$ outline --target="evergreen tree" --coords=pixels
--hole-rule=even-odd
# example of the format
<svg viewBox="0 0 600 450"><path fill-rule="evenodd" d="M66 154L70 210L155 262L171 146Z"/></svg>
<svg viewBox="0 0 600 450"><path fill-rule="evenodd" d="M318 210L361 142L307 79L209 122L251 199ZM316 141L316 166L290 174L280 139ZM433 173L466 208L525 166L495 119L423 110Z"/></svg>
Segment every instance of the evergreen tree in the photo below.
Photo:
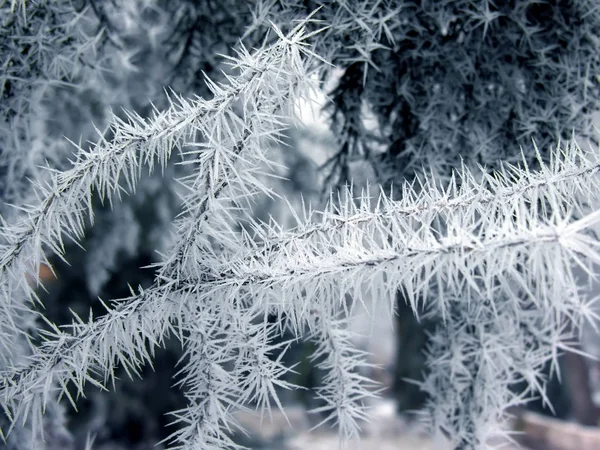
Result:
<svg viewBox="0 0 600 450"><path fill-rule="evenodd" d="M87 384L110 388L121 373L139 376L162 348L178 341L184 350L176 383L185 391L186 404L172 414L179 426L168 441L173 449L237 448L231 436L236 409L281 407L280 390L295 388L285 376L293 369L283 357L290 343L278 339L285 334L314 342L312 360L323 375L317 389L323 421L337 424L342 439L357 436L377 387L364 375L369 367L367 355L353 344L348 322L357 304L384 301L392 312L414 313L433 323L426 355L427 375L417 384L428 396L421 414L438 440L457 449L485 449L491 436L501 433L506 408L545 394L545 365L557 370L558 353L575 345L578 329L595 315L575 270L590 272L599 260L597 235L600 151L583 151L572 136L591 137L592 116L600 99L598 79L600 12L593 1L531 1L255 0L248 2L129 0L0 1L1 96L0 169L4 219L0 247L2 401L7 421L8 445L42 448L71 445L51 435L63 418L58 397L75 403ZM339 148L323 167L328 203L289 211L293 227L259 217L255 204L280 193L269 178L278 175L278 162L269 149L287 141L298 103L331 79L335 84L327 109ZM57 265L57 259L81 258L86 295L113 294L115 300L97 302L90 314L73 291L45 300L58 309L45 311L39 304L42 267ZM53 117L65 113L73 88L94 101L74 106L73 122L85 117L105 125L88 144L72 144L73 157L51 127ZM360 162L372 166L379 191L349 185ZM64 302L76 302L72 323L65 325ZM90 252L84 256L73 252L67 241L81 242ZM147 269L124 274L122 264L145 265ZM116 105L128 108L123 112L109 112ZM161 84L172 86L164 97Z"/></svg>

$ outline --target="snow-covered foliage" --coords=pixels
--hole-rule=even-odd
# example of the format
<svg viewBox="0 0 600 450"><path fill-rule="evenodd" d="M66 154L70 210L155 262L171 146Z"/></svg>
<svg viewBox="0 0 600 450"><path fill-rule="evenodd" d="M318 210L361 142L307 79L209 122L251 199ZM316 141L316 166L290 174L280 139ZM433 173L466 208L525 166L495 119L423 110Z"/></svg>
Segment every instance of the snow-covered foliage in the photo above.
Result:
<svg viewBox="0 0 600 450"><path fill-rule="evenodd" d="M314 43L317 52L344 70L339 83L331 93L332 128L340 138L340 149L328 165L334 181L349 182L348 163L358 158L368 159L379 174L379 182L397 182L424 168L445 179L461 161L493 168L501 161L519 162L522 156L514 149L525 148L527 159L535 160L531 139L535 139L542 153L546 153L559 137L568 138L574 129L579 135L589 135L592 129L591 114L598 109L598 37L600 30L600 12L595 1L534 1L506 0L498 1L442 0L436 1L352 0L272 0L259 2L255 10L254 28L272 22L282 26L300 15L321 7L315 17L331 26ZM377 127L367 127L365 109L371 112Z"/></svg>
<svg viewBox="0 0 600 450"><path fill-rule="evenodd" d="M0 194L4 201L20 202L27 191L26 178L38 176L39 166L55 159L52 149L43 148L49 144L31 146L36 134L35 122L39 120L40 105L49 89L61 85L67 85L77 79L101 69L103 62L96 51L102 39L102 33L95 29L93 18L86 14L86 8L76 9L75 1L67 0L48 2L44 0L32 2L3 0L0 4L0 148Z"/></svg>
<svg viewBox="0 0 600 450"><path fill-rule="evenodd" d="M558 354L574 343L582 323L596 318L574 269L590 273L600 259L597 235L600 153L596 147L587 152L557 131L553 147L525 149L492 172L471 163L490 160L491 150L478 147L457 166L462 141L447 140L453 152L438 165L432 152L438 134L417 145L422 136L403 137L426 170L375 195L347 186L332 193L324 209L305 205L300 213L292 211L296 226L287 230L274 220L262 222L248 212L259 198L279 195L264 182L276 164L268 158L268 147L282 142L300 101L308 101L335 62L353 67L340 82L341 87L353 75L356 89L371 93L382 63L383 38L394 44L396 28L409 25L392 2L379 0L316 2L314 12L293 1L257 2L244 37L266 34L252 50L240 42L231 56L222 55L229 67L219 82L205 77L208 98L183 96L170 90L166 107L155 107L148 118L134 112L111 116L108 126L88 148L78 143L71 167L37 178L34 191L2 225L0 259L2 373L0 397L6 416L38 439L46 429L44 417L62 396L74 404L88 384L110 389L119 367L136 376L170 336L178 339L185 350L177 383L184 389L188 405L172 415L180 427L168 441L173 449L218 449L239 447L231 436L237 425L234 414L239 408L256 407L267 415L271 408L282 408L279 390L296 388L283 377L293 369L282 362L289 342L275 340L285 332L317 342L313 359L325 374L318 392L324 422L337 424L342 439L357 436L378 387L364 375L369 364L365 353L353 346L348 322L357 303L385 302L393 314L398 290L403 292L414 312L442 318L426 352L430 371L419 386L430 395L422 414L443 446L448 440L455 449L483 449L500 428L507 407L523 404L531 395L544 395L543 366L549 362L556 371ZM154 282L148 287L132 287L129 297L106 301L103 316L75 317L71 325L57 326L34 309L40 270L53 254L66 258L66 242L82 240L95 215L94 196L115 205L151 173L174 177L169 164L175 158L184 168L176 180L182 205L154 269ZM342 96L338 90L336 108L346 116L334 120L344 149L336 164L344 171L358 138L394 145L399 136L371 136L362 129L363 100ZM44 2L17 1L0 3L6 23L34 24L35 8L50 7ZM114 206L118 222L111 231L134 241L138 232L130 211ZM485 43L497 16L511 17L507 11L475 15L477 36ZM193 44L182 49L178 62L186 66L182 79L195 72ZM434 104L420 105L422 96L408 92L407 101L422 118L434 110ZM479 115L464 104L458 113L469 116L468 127L478 128ZM188 23L193 6L187 2L176 12L180 24ZM441 22L440 34L446 38L457 18ZM28 121L27 114L8 103L7 113ZM517 93L529 79L523 74L512 78ZM583 86L593 105L598 86ZM367 96L369 105L381 115L382 104ZM42 342L22 338L41 329ZM528 387L523 393L509 389L523 380ZM18 74L26 81L17 85L29 90L31 75ZM578 82L591 83L596 75L580 76ZM597 14L591 3L581 2L593 17ZM575 114L568 126L588 120ZM459 9L469 2L441 2ZM17 336L27 349L13 347ZM19 40L11 34L1 39L13 43ZM89 289L99 291L103 276ZM467 32L454 30L457 42ZM597 39L592 26L586 39ZM14 77L9 73L3 79L4 86Z"/></svg>

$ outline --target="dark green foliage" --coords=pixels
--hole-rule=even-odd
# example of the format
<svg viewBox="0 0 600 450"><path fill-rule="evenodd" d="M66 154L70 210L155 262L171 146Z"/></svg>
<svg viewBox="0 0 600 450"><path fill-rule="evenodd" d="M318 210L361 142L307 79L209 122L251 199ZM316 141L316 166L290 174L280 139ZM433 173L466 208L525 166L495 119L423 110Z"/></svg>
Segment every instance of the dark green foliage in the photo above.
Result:
<svg viewBox="0 0 600 450"><path fill-rule="evenodd" d="M381 171L382 181L398 180L422 168L447 176L450 170L459 166L461 156L467 163L494 166L500 161L520 160L519 147L524 146L527 159L531 159L532 138L544 153L560 138L569 138L573 132L580 136L590 136L591 114L598 109L600 94L597 74L600 63L599 43L600 11L592 1L462 1L407 1L379 0L332 2L319 0L301 2L290 0L275 3L282 9L271 14L282 24L294 17L322 6L316 17L330 26L317 41L316 52L330 57L333 63L344 69L339 85L332 93L334 104L334 129L342 141L338 157L341 165L357 157L367 158ZM364 123L356 118L362 107L374 113L378 123L377 130L364 130Z"/></svg>
<svg viewBox="0 0 600 450"><path fill-rule="evenodd" d="M170 61L172 69L167 84L173 88L193 92L197 95L203 95L207 94L204 76L209 73L212 78L222 67L222 55L229 55L237 45L240 38L251 21L249 4L235 0L183 0L174 2L167 0L158 2L162 7L164 12L170 19L170 27L162 42L166 51L166 56Z"/></svg>
<svg viewBox="0 0 600 450"><path fill-rule="evenodd" d="M476 9L475 2L451 2L451 6L423 8L407 21L404 39L398 39L393 52L377 51L374 63L383 68L381 73L372 70L370 95L367 99L377 113L383 128L389 127L390 148L381 160L404 172L417 164L444 173L459 166L459 154L469 163L478 163L487 166L520 158L517 149L521 146L530 148L532 138L544 152L560 137L567 138L573 133L588 135L591 128L591 113L596 110L600 99L596 74L599 66L597 37L600 30L600 15L586 8L583 2L514 2L481 3L485 8Z"/></svg>

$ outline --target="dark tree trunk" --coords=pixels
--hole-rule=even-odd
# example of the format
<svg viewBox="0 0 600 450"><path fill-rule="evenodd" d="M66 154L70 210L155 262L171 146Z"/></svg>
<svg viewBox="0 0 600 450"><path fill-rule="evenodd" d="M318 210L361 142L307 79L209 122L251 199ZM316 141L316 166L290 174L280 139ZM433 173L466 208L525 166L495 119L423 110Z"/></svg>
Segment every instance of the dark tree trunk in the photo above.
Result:
<svg viewBox="0 0 600 450"><path fill-rule="evenodd" d="M598 407L594 403L590 385L588 365L584 357L576 353L568 352L563 356L563 360L565 371L565 386L569 394L571 415L576 422L582 425L594 426L598 426L600 416Z"/></svg>

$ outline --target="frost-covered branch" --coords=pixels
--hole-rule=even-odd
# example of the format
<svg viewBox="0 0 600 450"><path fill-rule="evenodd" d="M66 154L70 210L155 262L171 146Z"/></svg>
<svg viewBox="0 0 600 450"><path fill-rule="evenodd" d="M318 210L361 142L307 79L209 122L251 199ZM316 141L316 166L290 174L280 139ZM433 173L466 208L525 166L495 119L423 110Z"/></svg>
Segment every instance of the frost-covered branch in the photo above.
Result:
<svg viewBox="0 0 600 450"><path fill-rule="evenodd" d="M266 157L265 150L268 146L280 141L282 130L288 127L284 120L290 115L289 108L299 99L307 99L310 85L300 45L288 45L281 40L282 45L273 49L273 53L280 53L279 59L273 59L261 69L261 75L254 88L247 88L240 112L223 109L222 113L216 114L199 128L206 141L197 145L198 150L188 151L194 158L185 163L198 165L197 173L181 181L185 188L183 218L176 223L176 245L169 250L171 256L160 264L159 277L178 280L186 261L201 261L205 252L210 251L214 244L209 239L218 239L222 244L232 237L231 226L234 222L228 214L222 215L229 204L241 205L259 192L271 196L277 194L268 189L259 177L263 173L260 167L274 165ZM249 54L240 51L239 58L242 62L233 67L241 67L251 63ZM215 95L219 95L222 88L208 84ZM300 44L298 27L293 38ZM237 82L232 78L230 82L235 90ZM239 245L234 239L233 246ZM212 219L207 223L208 216Z"/></svg>
<svg viewBox="0 0 600 450"><path fill-rule="evenodd" d="M517 311L525 303L541 310L541 320L562 317L578 318L589 313L576 295L564 297L575 285L572 267L576 263L587 269L588 262L599 262L598 242L589 235L589 227L597 224L599 213L593 213L576 220L562 214L562 209L547 205L548 219L540 220L537 202L532 205L524 195L518 203L507 205L504 198L486 199L480 205L475 201L468 207L445 210L435 206L416 217L389 214L384 207L394 208L397 203L387 197L381 198L374 213L366 197L356 206L348 194L347 200L336 207L337 215L323 215L322 232L288 238L288 245L267 248L268 243L258 243L235 256L214 254L210 266L204 260L202 277L174 281L152 289L192 293L187 300L164 304L149 316L136 306L146 304L137 298L130 299L107 316L119 319L121 310L130 312L121 320L151 324L169 319L185 323L181 313L193 304L204 305L203 310L208 316L230 323L240 305L236 299L246 295L256 312L248 317L260 316L260 311L274 310L286 315L297 331L310 322L312 310L332 311L338 309L345 293L350 292L357 298L359 289L366 284L375 299L393 298L398 287L407 291L416 311L416 299L434 287L440 299L435 308L444 317L448 318L456 297L462 296L477 305L479 295L489 297L491 311L500 311L512 305ZM41 372L53 367L52 354L69 355L73 351L59 339L47 342L47 356L38 356L43 363L22 370L34 386ZM81 348L85 348L87 328L95 331L89 335L93 342L101 342L110 328L110 318L81 327L71 339ZM123 347L94 357L102 367L128 355L145 351L142 336L131 331L140 347ZM588 186L587 192L597 188L597 180L588 176L588 170L573 176L573 183ZM80 363L66 366L65 379L81 377L88 371ZM12 381L12 390L6 395L13 398L29 384ZM356 430L351 421L343 419L347 431ZM331 351L331 339L321 339L324 345ZM86 361L87 351L72 360ZM491 205L495 205L492 216L485 215Z"/></svg>
<svg viewBox="0 0 600 450"><path fill-rule="evenodd" d="M356 203L351 190L340 196L340 201L323 212L316 224L310 220L317 214L307 213L295 231L282 232L275 226L254 224L256 237L246 236L244 248L234 257L216 257L204 266L210 268L210 283L214 285L234 283L265 287L265 304L270 297L277 298L281 289L288 293L283 300L274 302L283 309L305 317L309 308L297 300L304 289L316 298L340 298L347 290L355 293L364 281L377 298L387 297L392 303L398 286L406 291L413 304L433 284L446 286L439 299L443 307L445 291L460 293L463 289L488 292L500 281L506 295L513 297L512 285L516 283L541 305L551 306L561 286L572 283L570 266L580 252L597 261L597 244L580 225L591 225L596 215L572 223L597 194L600 184L596 175L598 155L590 154L591 162L585 163L584 155L573 144L553 168L543 167L540 172L514 168L515 178L500 174L486 176L489 187L478 183L470 192L468 187L445 189L426 183L418 195L408 184L402 189L407 195L396 201L382 193L376 202L363 195ZM465 169L462 174L463 186L475 178ZM337 279L335 294L330 291L333 277ZM572 208L566 211L564 205L573 197ZM579 169L573 167L579 159L582 163Z"/></svg>
<svg viewBox="0 0 600 450"><path fill-rule="evenodd" d="M198 448L206 449L241 448L233 443L226 433L235 421L231 414L242 405L238 400L243 394L241 390L241 381L237 373L229 371L226 366L235 364L235 355L231 350L231 344L228 340L228 331L223 323L204 314L188 312L190 320L186 319L185 355L187 362L180 372L185 375L178 383L186 388L186 394L189 404L184 410L172 413L176 419L175 423L180 422L186 426L171 436L179 445L171 448L191 450Z"/></svg>
<svg viewBox="0 0 600 450"><path fill-rule="evenodd" d="M573 266L589 271L592 263L600 263L599 242L592 232L600 220L600 211L590 211L600 192L598 152L584 153L574 142L554 150L548 164L537 152L538 171L524 166L503 166L499 171L479 176L464 166L443 186L433 174L402 185L398 195L383 193L373 200L364 192L357 200L349 187L322 212L306 211L294 230L284 232L277 223L263 224L240 216L256 194L277 195L262 184L260 166L272 167L264 148L281 140L292 106L310 90L310 62L315 56L307 43L313 36L301 22L287 35L274 26L273 43L250 52L243 47L230 60L232 71L221 84L206 80L213 99L188 99L172 94L170 107L148 119L129 112L125 121L114 117L106 133L86 150L80 147L70 170L53 172L50 183L38 185L38 202L21 207L23 220L4 224L0 257L0 291L5 297L0 325L0 346L9 347L10 334L23 333L17 319L28 307L16 300L23 295L36 298L24 280L28 274L36 282L38 268L51 252L63 257L65 237L75 240L83 236L87 218L93 222L92 195L111 200L123 191L134 192L144 166L152 171L157 163L164 169L173 151L179 150L195 171L181 180L183 207L151 287L111 303L103 317L76 321L68 327L51 326L45 340L26 362L14 361L0 379L0 393L6 414L15 421L29 418L38 429L45 406L55 394L69 396L69 383L81 395L87 382L103 387L113 381L117 364L133 375L153 359L153 351L169 333L178 337L185 349L181 381L190 405L174 415L185 427L172 436L178 449L235 447L229 436L234 409L255 406L265 411L278 404L277 388L292 388L281 378L289 369L280 362L285 346L272 343L278 328L267 323L266 316L274 313L299 338L308 328L319 342L315 357L327 374L318 394L326 404L317 410L339 426L342 438L358 435L372 387L359 370L365 366L365 354L351 347L346 295L363 302L365 289L374 301L388 301L392 310L398 288L404 291L415 313L425 301L426 310L444 321L430 348L430 362L437 369L421 386L431 394L431 424L443 434L457 435L457 445L468 449L481 446L507 406L522 401L507 388L523 378L534 391L541 391L540 368L565 346L564 322L578 323L593 316L578 290ZM335 2L335 33L360 31L349 61L373 67L370 55L383 35L393 42L392 30L381 28L378 37L372 25L384 23L378 1L365 1L357 14L342 0ZM502 329L514 321L519 327L506 334ZM289 0L290 14L300 4Z"/></svg>
<svg viewBox="0 0 600 450"><path fill-rule="evenodd" d="M431 396L420 416L435 434L440 446L451 444L455 449L474 449L487 448L491 437L508 437L510 432L506 424L502 425L506 408L523 405L534 395L540 396L546 405L552 408L545 392L547 380L544 375L544 369L547 363L551 363L551 372L558 373L558 351L567 350L575 338L564 316L542 317L532 303L515 306L514 301L502 296L501 292L492 300L475 296L471 298L453 298L447 320L440 324L431 336L427 356L430 369L423 382L417 384ZM522 393L510 388L523 381L527 387Z"/></svg>
<svg viewBox="0 0 600 450"><path fill-rule="evenodd" d="M39 186L40 203L23 209L26 219L17 224L4 226L5 243L1 248L0 273L8 274L0 280L11 294L24 271L36 280L39 264L47 261L42 249L47 248L60 256L63 251L63 234L74 240L83 236L86 217L94 218L91 205L93 191L105 198L122 189L123 182L133 191L144 164L152 170L156 160L164 167L173 148L181 148L199 135L207 140L198 153L198 179L207 183L204 187L196 182L187 185L189 189L202 191L206 197L193 203L188 197L185 212L194 211L194 220L185 222L186 233L173 257L185 261L187 250L205 214L208 197L215 196L240 175L234 167L242 149L251 145L255 153L246 152L251 163L263 158L261 148L269 138L276 138L280 121L274 112L288 102L293 103L302 92L298 90L299 81L308 79L302 68L302 52L307 55L311 50L301 48L305 46L303 31L299 26L287 41L282 40L270 47L264 47L251 54L242 49L231 64L240 72L238 76L228 78L228 84L218 85L207 80L214 96L211 100L197 99L188 101L178 96L166 112L155 111L153 119L147 120L132 113L128 114L129 122L115 117L111 128L112 139L102 136L87 152L80 147L72 168L63 172L56 172L49 186ZM243 175L245 183L240 186L248 194L252 188L259 185L251 166ZM238 116L235 108L241 97L245 98L243 115L248 123ZM280 81L293 74L297 80ZM260 106L268 100L270 108Z"/></svg>
<svg viewBox="0 0 600 450"><path fill-rule="evenodd" d="M485 208L491 215L494 208L506 208L524 201L532 205L562 205L574 196L581 199L569 206L575 211L585 205L589 205L598 193L597 175L600 168L600 155L597 151L585 152L573 140L563 145L559 142L555 150L551 151L550 162L545 164L539 153L537 159L541 170L531 170L527 165L519 166L508 164L502 165L500 171L484 172L478 177L465 167L460 171L455 171L449 184L439 184L432 175L424 174L417 176L414 182L401 184L399 192L392 191L389 196L383 193L376 202L367 197L358 207L347 199L353 197L353 188L339 192L337 201L332 197L325 211L305 211L303 220L296 215L297 229L285 232L273 231L260 225L253 224L254 238L265 243L256 251L267 252L273 251L316 233L324 233L341 228L347 224L361 224L378 217L420 217L426 214L444 213L462 209Z"/></svg>
<svg viewBox="0 0 600 450"><path fill-rule="evenodd" d="M0 381L3 403L6 413L15 420L22 420L29 416L34 416L34 425L41 423L41 416L47 401L58 391L69 396L67 385L71 381L79 394L83 393L84 383L89 382L103 388L110 380L114 383L115 367L120 364L132 376L146 363L151 361L154 347L161 344L163 339L173 329L169 317L175 315L193 292L170 290L147 290L123 300L120 306L107 310L106 314L96 319L90 316L89 323L78 318L65 332L55 326L45 333L45 341L29 359L29 363L23 367L15 367Z"/></svg>
<svg viewBox="0 0 600 450"><path fill-rule="evenodd" d="M312 310L313 326L317 347L310 360L317 362L317 366L326 372L321 386L317 388L317 397L326 402L324 406L316 408L310 412L325 414L324 418L319 425L332 421L338 428L341 438L357 438L360 434L360 422L368 420L368 399L375 397L375 384L361 372L370 367L366 360L367 353L355 348L351 341L353 334L348 328L348 321L338 318L333 318L331 312Z"/></svg>
<svg viewBox="0 0 600 450"><path fill-rule="evenodd" d="M141 159L151 166L155 157L164 164L172 148L198 132L205 140L197 154L197 177L182 182L193 193L184 199L184 214L191 216L183 223L190 227L176 240L172 256L167 259L168 269L158 273L156 283L148 290L123 301L99 320L74 324L71 334L55 329L27 367L15 369L1 384L8 413L16 418L32 414L39 417L54 386L68 395L67 384L72 381L81 394L85 380L103 387L114 372L115 365L120 363L132 374L145 362L151 360L151 351L171 328L171 320L177 322L177 333L184 342L190 332L188 318L182 317L182 311L198 308L207 313L210 304L216 325L226 323L219 319L234 307L234 297L224 303L211 303L209 293L188 302L189 293L198 289L179 284L180 275L173 268L186 267L187 250L197 241L220 235L201 228L211 201L240 201L256 189L265 190L254 175L253 162L265 159L262 147L278 135L282 122L276 111L290 107L310 83L302 59L311 53L304 40L310 38L299 25L289 36L281 35L277 44L259 49L252 55L243 49L233 61L241 75L228 77L228 84L217 85L208 81L215 97L210 101L199 99L191 103L179 98L179 106L154 117L149 123L133 115L129 123L116 120L111 141L103 139L87 152L81 153L70 171L55 174L53 189L47 191L42 205L29 211L29 219L16 229L2 261L3 271L24 269L15 265L26 248L39 253L45 244L60 255L62 248L61 233L65 227L76 238L83 234L84 207L90 208L92 188L104 197L120 188L119 177L123 173L128 186L133 190ZM270 377L257 380L242 397L243 401L257 400L264 405L268 395L275 395L273 383L284 385L277 379L283 372L279 364L271 368L264 356L255 355L247 364L240 363L242 372L257 370ZM227 353L229 359L232 349L247 347L248 341L231 340ZM248 324L235 332L238 337L247 334L261 335ZM206 431L195 426L189 430L200 439ZM222 424L216 419L206 425L219 430ZM235 110L238 100L244 105L241 114ZM215 221L219 211L213 207L211 221ZM106 339L115 344L106 346ZM194 415L192 406L187 413Z"/></svg>

